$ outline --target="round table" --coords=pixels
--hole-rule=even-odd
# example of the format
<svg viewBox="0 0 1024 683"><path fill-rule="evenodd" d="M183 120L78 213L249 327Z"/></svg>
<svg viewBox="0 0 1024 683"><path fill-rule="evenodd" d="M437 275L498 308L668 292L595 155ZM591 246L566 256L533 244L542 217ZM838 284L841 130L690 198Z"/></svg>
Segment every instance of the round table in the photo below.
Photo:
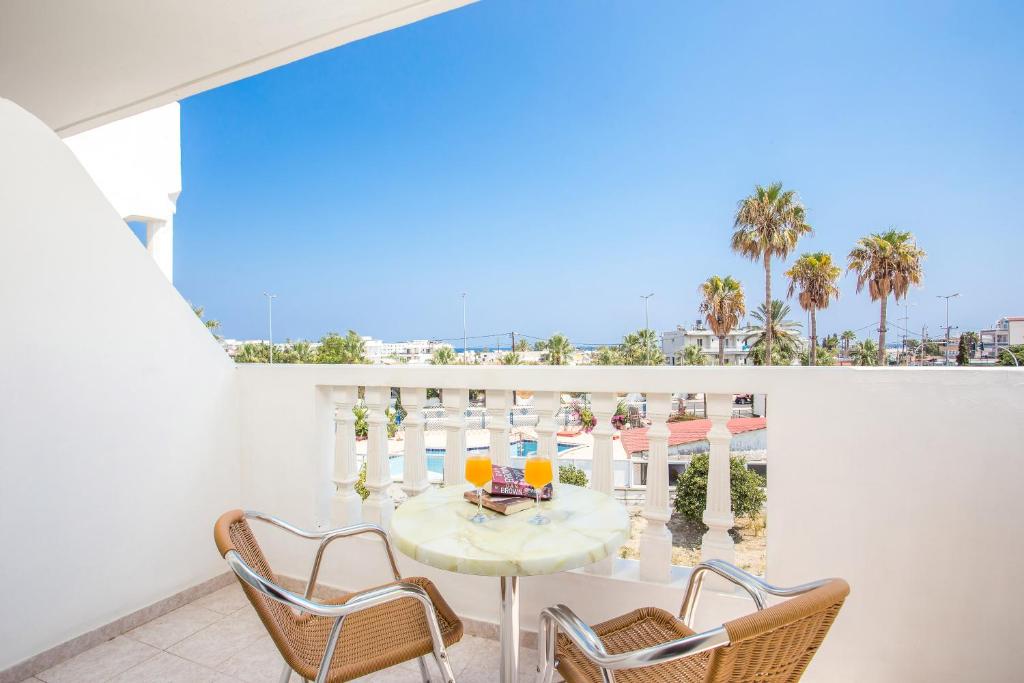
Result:
<svg viewBox="0 0 1024 683"><path fill-rule="evenodd" d="M608 494L560 483L551 501L541 502L542 512L552 520L548 525L534 525L527 522L534 515L533 508L508 516L485 510L489 520L477 525L468 520L476 513L476 506L465 500L463 494L474 487L463 485L436 488L405 501L395 512L391 524L391 538L402 553L428 566L459 573L500 577L501 682L517 683L518 677L519 624L518 577L557 573L591 564L610 556L626 541L629 529L628 512Z"/></svg>

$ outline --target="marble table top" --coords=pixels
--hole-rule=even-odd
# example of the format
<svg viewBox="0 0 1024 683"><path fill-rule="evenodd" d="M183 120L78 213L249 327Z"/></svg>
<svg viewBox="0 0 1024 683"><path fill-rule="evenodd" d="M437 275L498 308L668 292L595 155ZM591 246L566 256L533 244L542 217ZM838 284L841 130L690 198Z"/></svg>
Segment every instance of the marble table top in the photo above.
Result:
<svg viewBox="0 0 1024 683"><path fill-rule="evenodd" d="M405 501L395 512L391 524L391 537L399 550L413 559L433 567L460 573L491 576L526 576L556 573L594 563L614 553L628 539L629 521L627 510L608 494L561 483L556 488L553 500L541 502L542 512L552 520L548 525L534 525L527 522L535 514L532 508L507 516L483 509L489 520L477 525L468 520L476 513L476 506L464 500L463 495L472 486L464 485L435 488Z"/></svg>

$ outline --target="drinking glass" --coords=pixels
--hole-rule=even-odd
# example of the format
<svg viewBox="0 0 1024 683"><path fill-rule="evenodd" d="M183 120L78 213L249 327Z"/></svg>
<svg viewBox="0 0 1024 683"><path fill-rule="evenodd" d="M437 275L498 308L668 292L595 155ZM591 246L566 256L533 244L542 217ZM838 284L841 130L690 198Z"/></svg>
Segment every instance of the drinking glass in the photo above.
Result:
<svg viewBox="0 0 1024 683"><path fill-rule="evenodd" d="M541 525L549 523L550 519L540 514L540 501L543 488L553 480L553 473L551 459L542 456L534 455L526 459L524 477L527 483L534 488L536 493L535 515L528 521L532 524Z"/></svg>
<svg viewBox="0 0 1024 683"><path fill-rule="evenodd" d="M475 523L483 523L487 518L482 512L482 506L483 486L492 479L492 463L489 455L471 455L466 458L465 473L466 479L477 488L478 506L478 511L476 515L469 520Z"/></svg>

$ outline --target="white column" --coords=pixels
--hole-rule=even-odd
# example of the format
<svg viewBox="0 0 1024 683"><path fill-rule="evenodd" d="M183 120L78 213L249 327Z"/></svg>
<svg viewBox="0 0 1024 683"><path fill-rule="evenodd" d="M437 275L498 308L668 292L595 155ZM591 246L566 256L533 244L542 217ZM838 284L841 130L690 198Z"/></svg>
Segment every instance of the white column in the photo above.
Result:
<svg viewBox="0 0 1024 683"><path fill-rule="evenodd" d="M553 486L557 488L558 484L558 455L556 435L559 427L554 417L559 407L560 396L558 392L534 392L534 405L538 415L538 422L536 429L538 445L537 450L538 454L549 458L552 462L552 469L554 476Z"/></svg>
<svg viewBox="0 0 1024 683"><path fill-rule="evenodd" d="M390 387L365 387L365 402L368 409L367 471L366 486L370 494L364 502L364 510L366 521L377 524L388 530L394 509L394 504L388 492L391 482L388 455L387 421L386 411L390 404Z"/></svg>
<svg viewBox="0 0 1024 683"><path fill-rule="evenodd" d="M727 424L732 414L733 395L729 394L709 394L706 396L708 413L712 424L708 436L710 445L709 468L706 505L703 515L703 521L710 529L703 535L701 556L702 560L721 559L731 562L735 561L735 546L727 531L735 525L731 507L730 456L731 433Z"/></svg>
<svg viewBox="0 0 1024 683"><path fill-rule="evenodd" d="M335 424L334 475L335 493L332 503L332 523L336 526L342 526L358 523L361 519L361 498L354 488L359 476L355 450L355 417L352 410L357 400L357 386L335 388L334 392L335 412Z"/></svg>
<svg viewBox="0 0 1024 683"><path fill-rule="evenodd" d="M648 581L667 582L670 577L672 542L671 535L666 525L670 518L668 472L668 448L669 430L666 422L671 409L671 394L647 393L647 411L651 424L647 434L649 442L645 502L643 515L647 523L640 540L640 579Z"/></svg>
<svg viewBox="0 0 1024 683"><path fill-rule="evenodd" d="M614 468L612 439L615 433L611 420L617 405L617 397L614 393L600 392L592 395L591 409L596 421L592 434L594 440L591 478L590 485L592 489L611 495L614 491ZM588 567L589 572L602 574L612 574L615 558L609 557Z"/></svg>
<svg viewBox="0 0 1024 683"><path fill-rule="evenodd" d="M428 475L424 436L424 419L422 407L426 399L426 390L422 388L401 388L400 392L402 403L407 412L407 417L403 420L404 434L404 452L403 489L409 497L418 495L430 487Z"/></svg>
<svg viewBox="0 0 1024 683"><path fill-rule="evenodd" d="M173 282L173 217L169 217L165 220L151 220L146 222L147 232L147 250L169 281Z"/></svg>
<svg viewBox="0 0 1024 683"><path fill-rule="evenodd" d="M485 397L486 401L487 427L489 431L489 447L492 463L498 465L508 465L510 461L510 427L508 409L511 404L511 391L487 389Z"/></svg>
<svg viewBox="0 0 1024 683"><path fill-rule="evenodd" d="M447 485L465 484L466 435L466 422L465 411L469 402L469 394L468 389L442 389L442 401L447 413L447 418L445 423L446 435L446 452L444 464L444 480Z"/></svg>

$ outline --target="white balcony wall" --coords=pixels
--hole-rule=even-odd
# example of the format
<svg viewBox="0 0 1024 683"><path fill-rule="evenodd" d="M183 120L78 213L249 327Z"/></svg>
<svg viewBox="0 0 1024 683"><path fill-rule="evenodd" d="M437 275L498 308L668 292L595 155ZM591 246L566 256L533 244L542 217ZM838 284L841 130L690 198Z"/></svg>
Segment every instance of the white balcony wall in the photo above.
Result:
<svg viewBox="0 0 1024 683"><path fill-rule="evenodd" d="M1012 505L1024 476L1024 372L992 369L770 368L553 368L537 367L431 368L347 366L240 366L245 505L280 513L302 524L328 524L333 456L330 387L352 385L465 387L507 389L671 392L676 386L716 393L752 392L769 394L768 580L787 585L828 576L844 576L852 585L852 594L805 681L949 681L951 672L970 667L973 681L1015 680L1019 665L1011 655L1024 625L1024 604L1017 583L1024 561ZM678 610L685 573L675 569L671 584L639 582L636 562L620 560L609 577L577 571L523 581L523 628L533 630L541 606L564 601L592 622L645 604ZM403 571L432 577L460 613L476 620L496 621L496 581L440 572L402 558ZM386 567L366 541L349 547L337 543L321 578L348 590L386 580ZM309 570L309 548L279 545L271 538L270 549L282 573L301 577ZM719 596L703 603L698 618L704 627L750 607L744 600Z"/></svg>
<svg viewBox="0 0 1024 683"><path fill-rule="evenodd" d="M0 517L0 584L6 588L0 630L0 670L224 572L225 566L211 545L212 523L220 512L238 506L240 495L239 436L233 366L63 142L43 124L9 101L0 100L0 299L4 319L0 339Z"/></svg>

